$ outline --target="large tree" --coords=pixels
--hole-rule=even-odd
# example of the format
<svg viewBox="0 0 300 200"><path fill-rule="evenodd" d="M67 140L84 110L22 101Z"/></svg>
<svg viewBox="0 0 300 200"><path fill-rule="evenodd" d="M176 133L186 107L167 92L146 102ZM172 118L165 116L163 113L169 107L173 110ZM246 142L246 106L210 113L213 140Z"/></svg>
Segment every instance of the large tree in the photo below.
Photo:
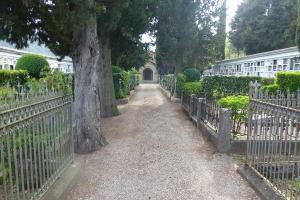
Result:
<svg viewBox="0 0 300 200"><path fill-rule="evenodd" d="M295 38L297 19L297 0L245 0L238 8L236 15L231 24L231 30L230 37L234 47L238 50L245 50L246 54L250 54L283 48L290 47L295 45Z"/></svg>
<svg viewBox="0 0 300 200"><path fill-rule="evenodd" d="M147 46L141 43L140 38L143 33L147 32L151 20L153 16L151 8L154 4L154 0L124 0L117 4L111 0L104 3L106 10L107 11L98 16L98 33L100 37L99 44L103 51L103 53L99 62L101 63L103 59L103 64L101 70L102 80L101 89L102 95L100 95L101 111L101 117L109 117L114 115L117 111L114 89L113 85L112 64L121 66L127 69L133 67L138 67L144 64L147 57Z"/></svg>
<svg viewBox="0 0 300 200"><path fill-rule="evenodd" d="M176 81L179 68L183 66L189 62L192 54L192 49L190 48L196 38L196 30L197 28L195 22L196 18L195 7L195 2L192 0L160 0L157 9L157 32L156 36L157 50L157 58L158 64L160 68L166 66L168 70L174 73L174 86L176 87ZM175 93L176 89L177 88L173 88Z"/></svg>
<svg viewBox="0 0 300 200"><path fill-rule="evenodd" d="M300 0L297 0L297 13L298 11L297 23L296 38L296 40L295 38L299 51L300 49Z"/></svg>
<svg viewBox="0 0 300 200"><path fill-rule="evenodd" d="M218 56L223 57L224 53L225 39L224 12L226 16L226 6L225 1L221 3L217 0L159 0L157 8L156 29L156 57L159 70L160 73L174 73L175 80L174 83L174 91L176 91L176 80L178 72L185 67L193 67L202 68L215 60Z"/></svg>
<svg viewBox="0 0 300 200"><path fill-rule="evenodd" d="M75 130L74 135L75 151L79 153L85 153L93 151L100 145L106 145L105 138L102 136L100 128L100 100L101 66L103 61L100 61L102 50L99 45L97 22L97 15L105 11L105 9L99 0L72 0L68 1L60 0L45 1L35 0L28 1L16 0L0 1L0 38L15 44L19 48L27 46L29 41L38 41L47 45L56 55L62 56L70 56L73 60L75 75L75 91L74 114Z"/></svg>
<svg viewBox="0 0 300 200"><path fill-rule="evenodd" d="M219 60L223 60L225 59L225 55L226 37L226 22L227 0L224 0L221 5L219 12L217 27L216 41L217 51L217 57Z"/></svg>

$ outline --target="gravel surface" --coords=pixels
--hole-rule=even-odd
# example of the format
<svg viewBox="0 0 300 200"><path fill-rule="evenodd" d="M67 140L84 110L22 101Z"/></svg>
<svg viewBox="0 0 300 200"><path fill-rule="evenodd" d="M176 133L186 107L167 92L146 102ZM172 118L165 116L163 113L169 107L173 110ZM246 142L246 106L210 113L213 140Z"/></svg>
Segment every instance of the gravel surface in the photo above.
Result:
<svg viewBox="0 0 300 200"><path fill-rule="evenodd" d="M109 145L92 154L77 156L77 160L82 163L82 169L80 179L76 185L66 195L66 199L71 200L75 199L86 200L147 200L151 199L160 200L171 199L186 200L219 199L224 200L235 199L259 199L256 194L250 187L236 172L236 165L230 156L218 154L211 144L204 139L194 125L189 120L179 104L171 103L161 94L156 85L144 85L140 86L128 105L120 106L121 115L113 118L103 120L102 126Z"/></svg>

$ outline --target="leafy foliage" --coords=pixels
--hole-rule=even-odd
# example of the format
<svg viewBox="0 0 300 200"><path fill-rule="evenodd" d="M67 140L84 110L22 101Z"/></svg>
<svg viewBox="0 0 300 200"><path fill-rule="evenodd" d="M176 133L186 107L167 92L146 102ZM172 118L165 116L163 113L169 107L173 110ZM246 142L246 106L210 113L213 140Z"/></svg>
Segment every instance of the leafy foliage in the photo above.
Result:
<svg viewBox="0 0 300 200"><path fill-rule="evenodd" d="M201 83L200 81L196 81L194 82L189 82L184 84L183 88L183 92L185 95L189 95L194 94L198 96L200 95L201 91Z"/></svg>
<svg viewBox="0 0 300 200"><path fill-rule="evenodd" d="M261 89L263 92L268 91L269 93L273 93L273 94L277 92L279 89L279 85L275 84L270 84L272 85L266 85L261 87Z"/></svg>
<svg viewBox="0 0 300 200"><path fill-rule="evenodd" d="M184 70L184 74L186 78L186 82L192 82L196 81L200 79L200 73L198 69L196 68L188 68Z"/></svg>
<svg viewBox="0 0 300 200"><path fill-rule="evenodd" d="M28 72L24 70L0 70L0 86L3 86L9 84L11 86L16 87L18 83L19 84L23 84L27 81L28 77Z"/></svg>
<svg viewBox="0 0 300 200"><path fill-rule="evenodd" d="M41 72L47 68L49 69L49 64L45 58L43 56L31 54L27 54L25 55L24 55L20 58L18 60L16 64L16 69L19 70L24 70L28 71L29 76L35 78L40 78L42 77L42 73Z"/></svg>
<svg viewBox="0 0 300 200"><path fill-rule="evenodd" d="M135 87L139 85L140 80L139 79L139 73L135 68L131 68L128 72L128 79L129 79L128 83L129 87L128 85L130 92L132 89L133 91Z"/></svg>
<svg viewBox="0 0 300 200"><path fill-rule="evenodd" d="M0 99L1 101L6 99L9 95L11 95L15 93L15 89L11 87L5 86L1 87L0 88Z"/></svg>
<svg viewBox="0 0 300 200"><path fill-rule="evenodd" d="M295 45L295 33L297 21L297 0L244 0L238 9L236 15L231 24L230 38L234 46L238 51L245 50L246 54L251 54L273 50L283 48L290 47Z"/></svg>
<svg viewBox="0 0 300 200"><path fill-rule="evenodd" d="M184 74L180 73L177 75L177 79L176 86L177 94L181 94L183 90L184 84L186 81L186 76Z"/></svg>
<svg viewBox="0 0 300 200"><path fill-rule="evenodd" d="M169 73L176 74L185 66L190 66L200 68L206 67L210 63L217 59L220 54L218 51L225 45L225 38L224 41L224 45L221 45L224 35L224 13L220 15L222 5L218 0L205 1L193 0L158 0L156 11L156 23L154 24L156 32L156 56L158 68L160 74L167 74ZM217 22L222 21L221 24ZM216 34L216 29L218 34Z"/></svg>
<svg viewBox="0 0 300 200"><path fill-rule="evenodd" d="M139 79L137 76L137 71L134 69L132 69L128 72L117 66L113 66L112 70L113 72L113 79L114 85L115 95L117 99L121 99L126 97L132 89L139 84ZM136 84L133 86L128 83L133 82Z"/></svg>
<svg viewBox="0 0 300 200"><path fill-rule="evenodd" d="M299 88L300 90L300 72L279 72L277 73L276 84L279 85L279 89L284 92L285 92L289 89L292 92L296 92Z"/></svg>
<svg viewBox="0 0 300 200"><path fill-rule="evenodd" d="M209 77L205 77L201 80L202 84L202 93L205 97L209 98L214 97L223 97L228 95L237 94L245 94L245 95L249 93L249 83L252 81L256 81L256 80L260 82L263 79L260 77L239 77L229 76L231 77L225 76L207 76Z"/></svg>
<svg viewBox="0 0 300 200"><path fill-rule="evenodd" d="M276 79L274 78L262 78L260 81L261 85L264 86L271 85L275 84Z"/></svg>
<svg viewBox="0 0 300 200"><path fill-rule="evenodd" d="M219 106L223 107L221 108L226 108L230 110L232 115L232 118L234 122L233 129L233 133L239 133L241 126L242 123L246 122L247 116L248 114L249 98L248 96L228 96L223 98L222 98L217 102Z"/></svg>
<svg viewBox="0 0 300 200"><path fill-rule="evenodd" d="M172 93L174 89L174 76L173 74L170 74L166 75L162 75L160 78L160 85L165 89L171 92Z"/></svg>

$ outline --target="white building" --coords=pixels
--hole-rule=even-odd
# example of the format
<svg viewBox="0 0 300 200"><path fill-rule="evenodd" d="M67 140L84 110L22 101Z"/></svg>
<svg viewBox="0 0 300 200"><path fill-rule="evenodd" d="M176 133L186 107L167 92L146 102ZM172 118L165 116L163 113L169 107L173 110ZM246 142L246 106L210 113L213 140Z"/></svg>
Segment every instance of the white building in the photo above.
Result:
<svg viewBox="0 0 300 200"><path fill-rule="evenodd" d="M58 57L54 56L49 50L50 49L45 49L45 47L40 47L39 45L39 48L43 48L43 49L42 53L38 53L35 51L31 51L29 48L24 50L18 50L14 48L8 47L7 48L8 45L2 41L0 46L0 69L5 69L14 70L17 62L18 58L25 54L37 54L45 57L49 64L51 69L58 69L65 73L73 73L73 66L72 59L67 57L60 61L59 62ZM3 45L2 44L5 44L5 46Z"/></svg>
<svg viewBox="0 0 300 200"><path fill-rule="evenodd" d="M251 55L240 58L225 60L218 62L209 69L204 71L204 76L211 76L215 75L224 76L259 76L269 78L274 78L277 72L282 71L288 71L292 72L296 71L300 71L300 53L297 47L288 48L266 52Z"/></svg>

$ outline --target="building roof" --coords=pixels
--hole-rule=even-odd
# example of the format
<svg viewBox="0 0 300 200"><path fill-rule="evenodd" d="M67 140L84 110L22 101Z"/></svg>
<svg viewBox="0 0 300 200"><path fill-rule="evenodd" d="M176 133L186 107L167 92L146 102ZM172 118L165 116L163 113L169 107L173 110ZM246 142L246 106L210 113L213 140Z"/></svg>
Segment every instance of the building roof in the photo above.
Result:
<svg viewBox="0 0 300 200"><path fill-rule="evenodd" d="M0 41L0 49L3 51L19 54L21 55L22 54L29 53L42 55L47 57L51 59L56 59L60 58L53 53L52 54L51 50L44 45L40 45L36 42L30 43L28 46L28 47L20 49L16 49L15 46L5 41L1 40ZM66 57L62 60L71 62L73 60L69 57Z"/></svg>
<svg viewBox="0 0 300 200"><path fill-rule="evenodd" d="M276 50L265 52L254 54L246 56L240 58L228 59L220 61L219 60L216 64L235 62L244 60L249 59L253 59L268 56L276 55L286 53L299 52L298 47L291 47L287 48Z"/></svg>

